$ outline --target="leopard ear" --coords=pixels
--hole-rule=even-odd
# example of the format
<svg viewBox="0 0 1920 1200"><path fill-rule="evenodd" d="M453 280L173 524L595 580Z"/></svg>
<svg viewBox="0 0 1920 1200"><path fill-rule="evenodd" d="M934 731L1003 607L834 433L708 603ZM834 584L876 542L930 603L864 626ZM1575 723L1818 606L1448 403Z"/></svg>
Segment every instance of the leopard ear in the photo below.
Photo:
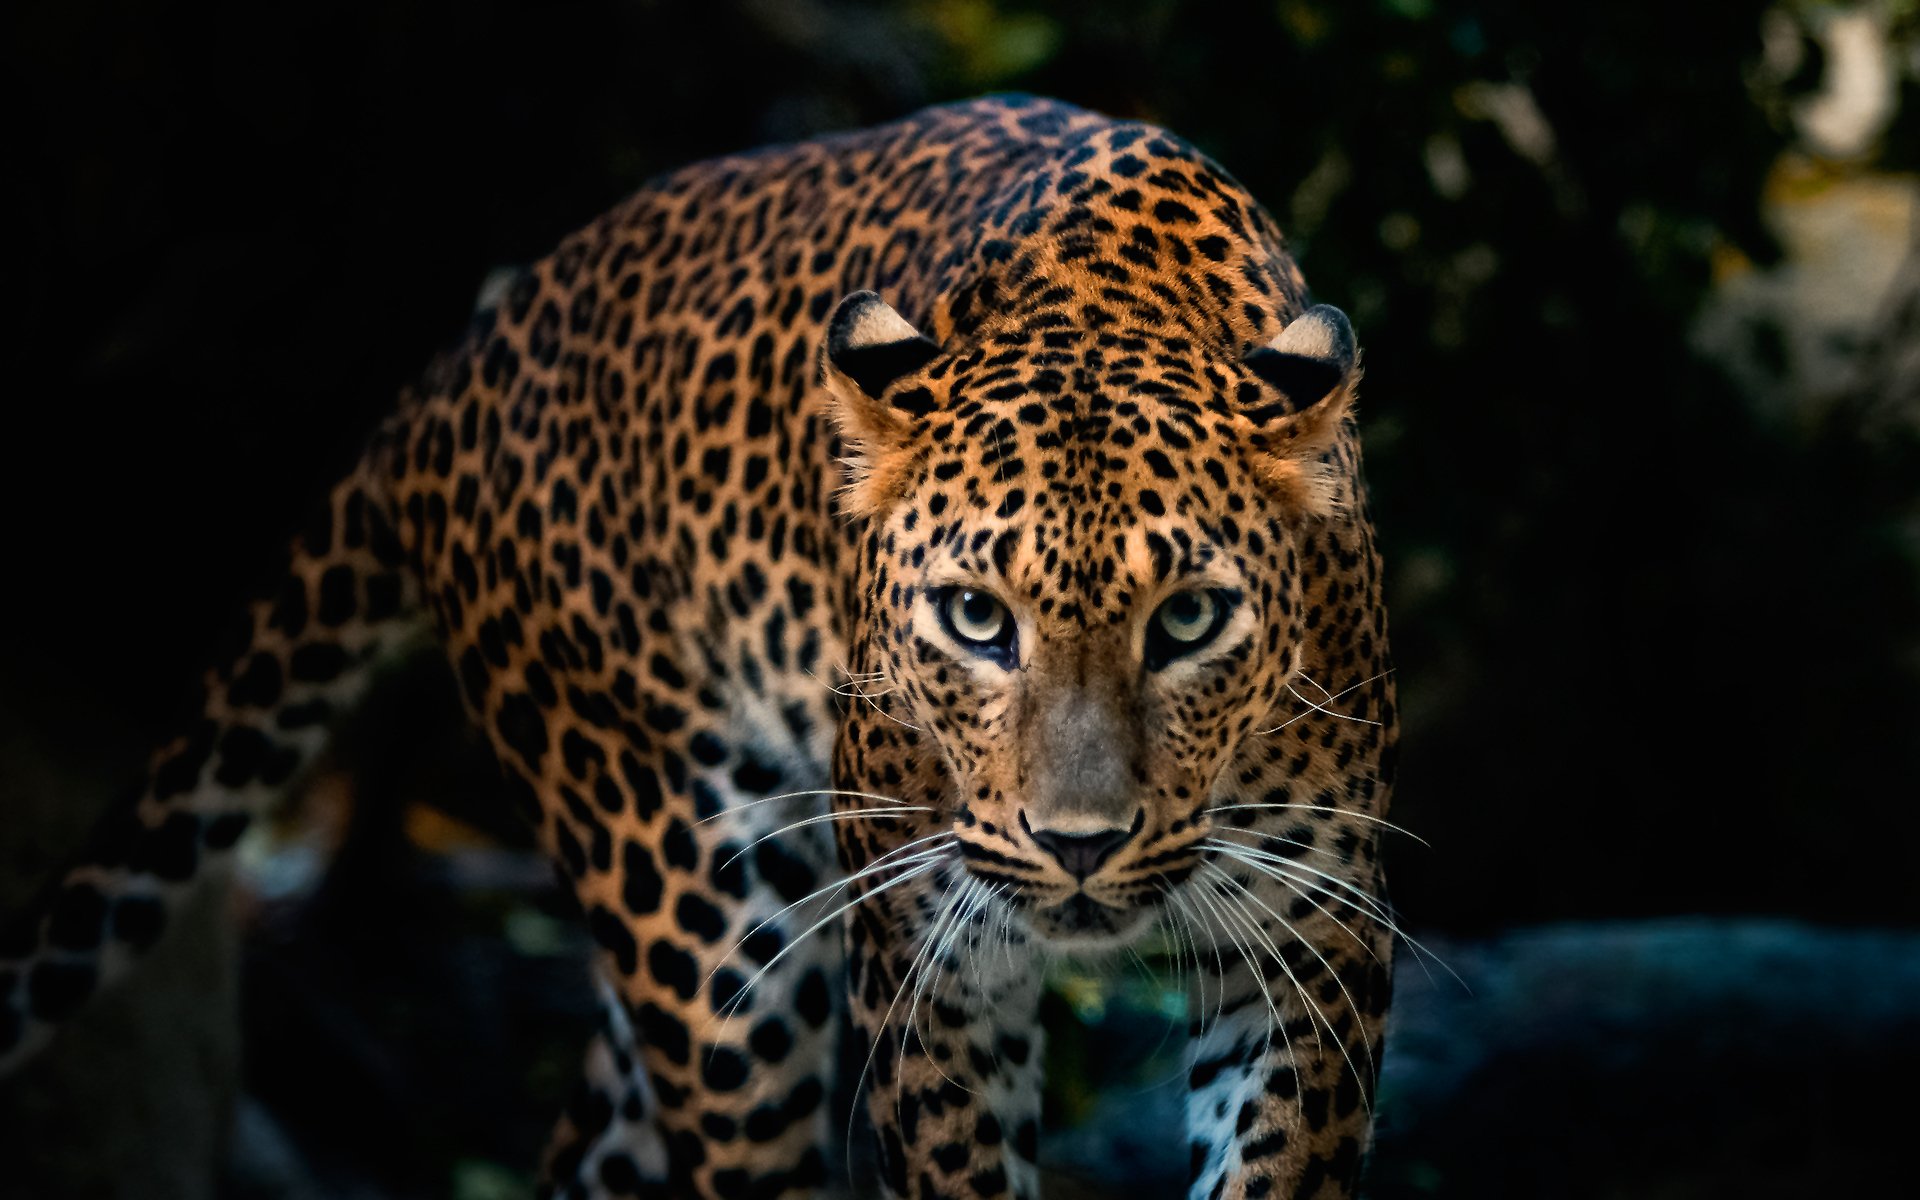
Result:
<svg viewBox="0 0 1920 1200"><path fill-rule="evenodd" d="M820 378L832 397L832 417L847 453L848 481L842 497L842 508L855 515L872 515L893 498L902 484L913 457L910 449L921 419L933 409L934 399L926 387L899 388L895 385L939 355L940 347L921 333L875 293L861 290L842 299L829 320L820 358Z"/></svg>
<svg viewBox="0 0 1920 1200"><path fill-rule="evenodd" d="M1249 439L1262 453L1260 459L1268 481L1292 506L1310 515L1327 516L1343 507L1344 489L1337 465L1327 461L1351 413L1360 373L1354 335L1348 318L1337 308L1319 304L1297 317L1268 345L1249 354L1244 363L1265 385L1265 394L1241 412L1252 428Z"/></svg>

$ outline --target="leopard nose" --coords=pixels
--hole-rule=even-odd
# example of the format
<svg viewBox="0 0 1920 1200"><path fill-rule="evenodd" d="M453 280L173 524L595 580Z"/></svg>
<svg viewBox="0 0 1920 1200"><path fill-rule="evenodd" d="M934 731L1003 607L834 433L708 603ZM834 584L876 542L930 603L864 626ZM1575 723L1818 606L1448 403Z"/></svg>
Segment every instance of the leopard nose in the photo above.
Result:
<svg viewBox="0 0 1920 1200"><path fill-rule="evenodd" d="M1063 868L1077 880L1085 880L1127 842L1131 839L1140 826L1138 820L1131 829L1106 829L1088 833L1072 833L1049 830L1033 830L1023 812L1020 819L1035 844L1058 861Z"/></svg>

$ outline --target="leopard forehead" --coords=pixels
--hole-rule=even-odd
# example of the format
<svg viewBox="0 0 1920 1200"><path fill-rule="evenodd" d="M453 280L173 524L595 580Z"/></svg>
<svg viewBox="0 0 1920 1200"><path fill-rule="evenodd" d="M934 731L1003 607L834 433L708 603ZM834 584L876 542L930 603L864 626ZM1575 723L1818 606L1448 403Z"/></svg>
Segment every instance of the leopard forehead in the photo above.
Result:
<svg viewBox="0 0 1920 1200"><path fill-rule="evenodd" d="M1005 367L978 381L963 369L919 439L917 469L886 522L887 542L900 567L931 583L998 580L1038 604L1074 597L1095 610L1136 600L1135 591L1186 580L1231 587L1262 571L1288 541L1287 516L1262 487L1236 422L1220 397L1227 380L1216 368L1159 367L1154 376L1143 375L1141 356L1128 353L1105 368L1076 363L1072 376L1044 362L1010 380Z"/></svg>
<svg viewBox="0 0 1920 1200"><path fill-rule="evenodd" d="M933 453L902 511L891 520L888 539L903 577L927 587L972 584L992 587L1006 600L1078 613L1087 624L1121 620L1133 605L1175 586L1240 587L1287 536L1278 518L1262 511L1261 497L1228 455L1208 460L1215 470L1149 448L1144 455L1115 454L1099 445L1062 445L1043 436L992 443L983 451L989 468L951 472L950 468L969 459Z"/></svg>

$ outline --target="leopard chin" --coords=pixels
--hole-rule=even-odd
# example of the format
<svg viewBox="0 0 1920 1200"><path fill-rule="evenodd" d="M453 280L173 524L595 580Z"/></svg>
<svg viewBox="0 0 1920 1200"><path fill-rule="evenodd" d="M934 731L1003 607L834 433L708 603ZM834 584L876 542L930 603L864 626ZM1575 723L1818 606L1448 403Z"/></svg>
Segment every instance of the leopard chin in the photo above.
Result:
<svg viewBox="0 0 1920 1200"><path fill-rule="evenodd" d="M1148 907L1115 908L1094 899L1081 890L1066 900L1027 911L1027 924L1033 937L1049 949L1072 955L1092 955L1123 949L1139 941L1154 925L1154 910Z"/></svg>

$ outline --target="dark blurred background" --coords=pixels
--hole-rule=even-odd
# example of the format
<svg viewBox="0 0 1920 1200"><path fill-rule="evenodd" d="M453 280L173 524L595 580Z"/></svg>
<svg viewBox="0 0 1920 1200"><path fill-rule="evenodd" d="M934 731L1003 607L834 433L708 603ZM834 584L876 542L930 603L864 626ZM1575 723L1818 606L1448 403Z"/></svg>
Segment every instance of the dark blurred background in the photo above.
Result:
<svg viewBox="0 0 1920 1200"><path fill-rule="evenodd" d="M1362 414L1407 724L1396 818L1433 844L1396 846L1391 882L1409 923L1474 957L1544 923L1688 918L1692 932L1762 927L1836 947L1871 926L1906 948L1920 912L1920 266L1920 7L1911 0L1570 4L1425 0L755 0L161 5L83 1L12 6L3 21L14 242L0 510L9 516L0 646L0 781L23 829L0 869L44 873L108 791L125 786L249 587L413 371L458 334L489 272L533 258L657 170L723 151L885 120L923 104L1012 87L1166 125L1218 158L1274 211L1320 297L1352 315L1368 357ZM251 859L248 1086L301 1141L299 1073L336 1054L315 1030L347 1025L388 1118L390 1187L475 1200L514 1191L569 1073L578 941L505 818L438 673L422 667L355 729L283 839ZM447 1128L379 1030L402 1041L452 970L465 1033L526 1070L489 1084L488 1120ZM1827 1118L1809 1155L1857 1163L1841 1113L1873 1080L1795 1079ZM1437 1152L1392 1176L1407 1194L1497 1194ZM1714 1189L1711 1157L1685 1183L1614 1191L1518 1184L1511 1195L1814 1194ZM457 957L455 933L513 952L430 965L421 941ZM1914 1005L1889 1003L1871 1030L1913 1037ZM1704 957L1762 990L1796 981ZM439 924L383 922L396 894ZM318 928L352 953L287 952ZM1837 1032L1855 1019L1798 1014L1793 1029ZM361 997L333 1013L314 976ZM334 853L361 868L315 885ZM1775 1015L1732 1016L1760 1036Z"/></svg>

